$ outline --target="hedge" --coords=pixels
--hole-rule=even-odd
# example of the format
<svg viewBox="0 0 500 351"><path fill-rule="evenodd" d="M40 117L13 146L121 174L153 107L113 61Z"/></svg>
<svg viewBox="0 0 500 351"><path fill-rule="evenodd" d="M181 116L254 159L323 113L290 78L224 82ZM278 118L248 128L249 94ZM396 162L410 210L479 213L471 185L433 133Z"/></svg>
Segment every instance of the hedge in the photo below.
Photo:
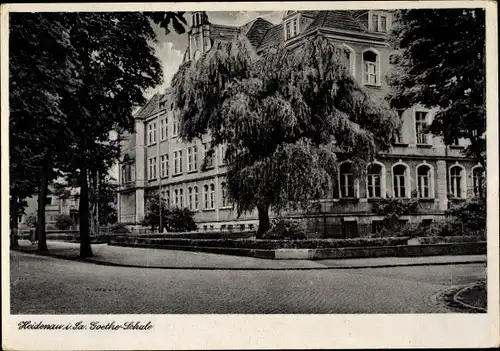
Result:
<svg viewBox="0 0 500 351"><path fill-rule="evenodd" d="M320 239L298 240L262 240L240 239L176 239L154 238L139 237L135 238L129 237L117 237L111 239L110 243L124 243L149 244L171 246L211 247L218 248L240 248L268 250L277 249L316 249L327 248L360 247L397 246L402 245L406 245L408 238L365 238L343 239Z"/></svg>
<svg viewBox="0 0 500 351"><path fill-rule="evenodd" d="M430 244L453 243L463 243L486 242L486 236L472 236L452 236L442 237L436 236L422 237L418 238L420 244Z"/></svg>

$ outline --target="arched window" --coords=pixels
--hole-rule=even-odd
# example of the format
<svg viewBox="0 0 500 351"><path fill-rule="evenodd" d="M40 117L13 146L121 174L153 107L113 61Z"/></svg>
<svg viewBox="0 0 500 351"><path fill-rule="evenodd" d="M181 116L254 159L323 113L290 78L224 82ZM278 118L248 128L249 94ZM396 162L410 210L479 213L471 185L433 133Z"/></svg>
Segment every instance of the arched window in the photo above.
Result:
<svg viewBox="0 0 500 351"><path fill-rule="evenodd" d="M484 171L482 167L480 166L476 166L472 169L473 187L473 194L475 197L479 197L484 196L484 190L485 182Z"/></svg>
<svg viewBox="0 0 500 351"><path fill-rule="evenodd" d="M371 49L363 52L363 85L372 85L376 86L380 85L380 60L379 55L375 50Z"/></svg>
<svg viewBox="0 0 500 351"><path fill-rule="evenodd" d="M213 209L215 208L215 186L212 182L212 184L210 184L210 208Z"/></svg>
<svg viewBox="0 0 500 351"><path fill-rule="evenodd" d="M205 209L209 209L209 187L208 185L204 185L204 207Z"/></svg>
<svg viewBox="0 0 500 351"><path fill-rule="evenodd" d="M379 163L374 163L368 166L367 175L367 198L381 198L382 196L383 172L383 168Z"/></svg>
<svg viewBox="0 0 500 351"><path fill-rule="evenodd" d="M339 190L340 198L352 198L357 197L357 191L354 176L352 169L352 164L349 162L345 162L340 165L339 186Z"/></svg>
<svg viewBox="0 0 500 351"><path fill-rule="evenodd" d="M179 189L179 196L180 208L183 208L184 206L184 200L183 193L183 189L181 189L183 188Z"/></svg>
<svg viewBox="0 0 500 351"><path fill-rule="evenodd" d="M189 210L193 210L193 191L192 187L188 187L188 200L187 198L188 206Z"/></svg>
<svg viewBox="0 0 500 351"><path fill-rule="evenodd" d="M422 164L417 167L417 194L419 198L433 198L433 173L431 167L428 165Z"/></svg>
<svg viewBox="0 0 500 351"><path fill-rule="evenodd" d="M463 167L459 165L455 165L450 167L449 173L450 185L450 194L457 198L465 198L465 171Z"/></svg>
<svg viewBox="0 0 500 351"><path fill-rule="evenodd" d="M194 203L193 210L198 210L199 208L198 192L198 188L196 185L194 188Z"/></svg>
<svg viewBox="0 0 500 351"><path fill-rule="evenodd" d="M408 197L409 191L409 186L407 176L407 166L403 164L398 164L393 167L393 189L395 198L401 198Z"/></svg>
<svg viewBox="0 0 500 351"><path fill-rule="evenodd" d="M222 184L221 182L221 189L222 207L228 207L229 205L228 193L227 184L223 182Z"/></svg>
<svg viewBox="0 0 500 351"><path fill-rule="evenodd" d="M342 47L348 70L354 77L355 75L355 66L356 56L355 52L352 48L347 45L343 45Z"/></svg>

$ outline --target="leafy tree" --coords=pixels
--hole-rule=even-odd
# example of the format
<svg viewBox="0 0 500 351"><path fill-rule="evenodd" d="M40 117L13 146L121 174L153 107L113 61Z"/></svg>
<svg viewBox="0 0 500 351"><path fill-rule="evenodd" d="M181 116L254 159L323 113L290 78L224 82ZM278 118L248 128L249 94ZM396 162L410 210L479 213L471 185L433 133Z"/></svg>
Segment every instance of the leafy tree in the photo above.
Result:
<svg viewBox="0 0 500 351"><path fill-rule="evenodd" d="M472 9L421 9L401 10L397 12L391 36L391 42L395 50L392 73L388 77L394 91L389 97L392 107L403 110L417 104L430 108L438 107L439 111L430 126L430 132L442 137L448 146L454 138L467 138L471 145L465 148L465 155L473 158L486 169L486 145L485 134L486 128L485 101L485 10Z"/></svg>
<svg viewBox="0 0 500 351"><path fill-rule="evenodd" d="M165 228L165 224L167 220L168 205L165 199L160 200L158 196L153 196L148 198L147 199L145 209L144 223L143 224L147 226L151 226L153 231L160 226L160 205L161 207L162 228Z"/></svg>
<svg viewBox="0 0 500 351"><path fill-rule="evenodd" d="M378 201L373 204L373 212L380 216L384 216L384 224L386 228L391 230L398 229L399 225L399 220L401 216L405 215L409 215L415 213L418 207L418 200L412 196L412 198L406 199L391 198L389 197L382 199Z"/></svg>
<svg viewBox="0 0 500 351"><path fill-rule="evenodd" d="M154 230L160 226L160 205L161 207L161 216L162 220L161 222L162 230L165 229L169 232L180 232L193 231L197 230L197 226L194 220L194 213L188 209L175 207L173 208L169 208L166 200L162 198L161 200L156 196L148 198L146 205L145 216L143 225L150 226Z"/></svg>
<svg viewBox="0 0 500 351"><path fill-rule="evenodd" d="M449 211L449 214L453 216L461 222L465 228L472 230L480 230L485 231L487 223L486 215L487 209L486 198L475 198L469 200L465 202L461 205Z"/></svg>
<svg viewBox="0 0 500 351"><path fill-rule="evenodd" d="M386 150L397 126L397 115L381 102L374 101L348 72L344 51L326 38L317 37L292 50L277 45L258 57L246 39L235 42L216 42L211 50L198 60L185 63L174 77L172 85L180 115L182 137L188 141L210 133L212 146L228 144L227 152L229 197L237 204L238 214L258 208L259 218L258 238L269 229L269 208L277 212L287 208L311 208L311 201L326 196L336 172L337 156L350 158L358 172L380 150Z"/></svg>

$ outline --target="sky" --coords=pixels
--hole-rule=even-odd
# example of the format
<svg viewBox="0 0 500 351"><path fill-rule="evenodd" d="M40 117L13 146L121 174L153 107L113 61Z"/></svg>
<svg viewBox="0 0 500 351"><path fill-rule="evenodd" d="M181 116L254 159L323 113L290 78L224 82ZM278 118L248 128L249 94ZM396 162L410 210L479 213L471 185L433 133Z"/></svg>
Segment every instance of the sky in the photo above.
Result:
<svg viewBox="0 0 500 351"><path fill-rule="evenodd" d="M153 44L156 56L160 59L163 70L164 83L159 86L146 92L146 97L150 97L159 91L163 92L166 88L170 86L171 80L182 62L183 56L188 44L188 36L187 32L181 35L177 34L172 30L167 36L163 29L158 26L153 26L157 37L157 43ZM258 17L261 17L273 23L279 23L283 15L282 11L222 11L212 12L208 11L207 14L211 23L226 25L240 26ZM189 25L191 24L191 14L186 12L185 17Z"/></svg>

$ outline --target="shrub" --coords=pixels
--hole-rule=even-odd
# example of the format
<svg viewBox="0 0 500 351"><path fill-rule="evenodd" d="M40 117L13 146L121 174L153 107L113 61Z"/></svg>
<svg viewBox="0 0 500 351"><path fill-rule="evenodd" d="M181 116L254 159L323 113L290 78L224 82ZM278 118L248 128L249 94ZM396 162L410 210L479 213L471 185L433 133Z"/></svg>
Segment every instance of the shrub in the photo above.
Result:
<svg viewBox="0 0 500 351"><path fill-rule="evenodd" d="M460 206L456 208L449 211L449 214L457 218L457 220L463 223L465 228L471 230L485 230L486 226L486 198L475 198L465 202Z"/></svg>
<svg viewBox="0 0 500 351"><path fill-rule="evenodd" d="M289 219L281 218L277 218L272 221L270 229L263 235L263 239L288 240L301 240L306 239L305 231L299 221Z"/></svg>
<svg viewBox="0 0 500 351"><path fill-rule="evenodd" d="M65 214L61 214L56 217L56 221L55 225L57 229L61 230L65 230L69 228L73 225L73 221L69 215Z"/></svg>
<svg viewBox="0 0 500 351"><path fill-rule="evenodd" d="M194 213L185 207L184 209L178 208L172 208L174 209L169 209L165 217L165 222L164 224L168 232L184 232L195 231L198 229L193 217Z"/></svg>
<svg viewBox="0 0 500 351"><path fill-rule="evenodd" d="M36 215L32 214L28 216L27 216L25 220L25 225L31 228L35 228L37 223L37 219Z"/></svg>
<svg viewBox="0 0 500 351"><path fill-rule="evenodd" d="M392 230L400 230L398 223L400 216L404 215L408 215L413 213L417 210L418 204L417 200L413 198L407 199L388 198L381 199L381 200L373 204L373 212L380 216L384 216L384 225L387 229Z"/></svg>

